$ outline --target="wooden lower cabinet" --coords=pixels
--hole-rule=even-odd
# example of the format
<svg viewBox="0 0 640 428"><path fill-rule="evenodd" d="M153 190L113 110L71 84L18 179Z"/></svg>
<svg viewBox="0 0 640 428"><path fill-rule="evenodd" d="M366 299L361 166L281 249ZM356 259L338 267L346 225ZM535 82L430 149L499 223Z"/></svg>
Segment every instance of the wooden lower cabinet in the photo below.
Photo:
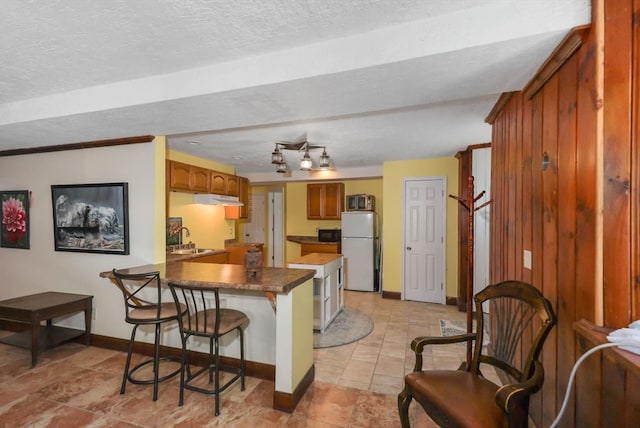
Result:
<svg viewBox="0 0 640 428"><path fill-rule="evenodd" d="M340 241L335 243L327 244L301 244L301 256L307 255L311 253L334 253L341 254L341 245Z"/></svg>
<svg viewBox="0 0 640 428"><path fill-rule="evenodd" d="M252 247L257 247L261 251L263 251L263 243L256 244L250 243L245 244L233 244L225 247L226 250L229 251L229 264L237 264L244 265L244 257L248 249Z"/></svg>
<svg viewBox="0 0 640 428"><path fill-rule="evenodd" d="M189 262L208 263L215 263L224 264L229 263L229 253L221 253L207 256L197 257L189 260Z"/></svg>

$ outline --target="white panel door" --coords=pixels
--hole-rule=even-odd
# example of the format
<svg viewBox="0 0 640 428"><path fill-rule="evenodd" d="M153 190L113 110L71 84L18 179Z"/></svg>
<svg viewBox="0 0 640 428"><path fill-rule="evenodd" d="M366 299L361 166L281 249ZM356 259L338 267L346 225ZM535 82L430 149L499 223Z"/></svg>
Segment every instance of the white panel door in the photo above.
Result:
<svg viewBox="0 0 640 428"><path fill-rule="evenodd" d="M270 191L268 194L269 203L268 204L268 232L269 258L267 265L273 267L284 267L284 203L282 191Z"/></svg>
<svg viewBox="0 0 640 428"><path fill-rule="evenodd" d="M249 221L245 221L243 224L244 230L244 242L249 243L265 243L265 197L264 193L250 193L251 203Z"/></svg>
<svg viewBox="0 0 640 428"><path fill-rule="evenodd" d="M445 187L445 178L406 179L404 193L404 246L405 250L403 295L404 299L424 302L445 303L444 279L445 267L445 230L446 208L444 191Z"/></svg>
<svg viewBox="0 0 640 428"><path fill-rule="evenodd" d="M474 295L489 285L489 259L490 237L490 209L491 205L487 205L474 213L474 260L473 265L474 271L473 275ZM472 173L474 177L474 191L477 196L482 190L486 192L484 196L475 203L476 207L491 199L491 148L482 148L472 150Z"/></svg>

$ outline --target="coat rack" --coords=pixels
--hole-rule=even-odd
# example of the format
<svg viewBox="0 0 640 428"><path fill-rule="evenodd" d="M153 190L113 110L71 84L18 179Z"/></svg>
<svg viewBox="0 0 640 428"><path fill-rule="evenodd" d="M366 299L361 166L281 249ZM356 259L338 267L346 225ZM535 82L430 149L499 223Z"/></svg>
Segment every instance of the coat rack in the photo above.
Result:
<svg viewBox="0 0 640 428"><path fill-rule="evenodd" d="M475 203L487 193L483 191L474 197L474 176L468 176L468 185L467 200L453 195L448 196L458 201L463 207L467 209L469 218L468 223L468 265L466 306L467 324L467 333L473 332L473 310L472 306L473 296L473 277L474 245L474 218L475 212L492 203L492 199L475 208ZM467 368L470 364L472 359L472 342L467 340Z"/></svg>

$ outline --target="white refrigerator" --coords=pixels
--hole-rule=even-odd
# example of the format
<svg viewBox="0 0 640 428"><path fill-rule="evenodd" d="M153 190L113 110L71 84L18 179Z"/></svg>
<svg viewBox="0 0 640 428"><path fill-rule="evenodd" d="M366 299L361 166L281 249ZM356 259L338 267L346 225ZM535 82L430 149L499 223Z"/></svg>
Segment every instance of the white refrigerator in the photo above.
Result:
<svg viewBox="0 0 640 428"><path fill-rule="evenodd" d="M345 280L345 288L349 290L368 291L378 291L378 218L375 212L362 212L343 212L341 233L342 239L342 250Z"/></svg>

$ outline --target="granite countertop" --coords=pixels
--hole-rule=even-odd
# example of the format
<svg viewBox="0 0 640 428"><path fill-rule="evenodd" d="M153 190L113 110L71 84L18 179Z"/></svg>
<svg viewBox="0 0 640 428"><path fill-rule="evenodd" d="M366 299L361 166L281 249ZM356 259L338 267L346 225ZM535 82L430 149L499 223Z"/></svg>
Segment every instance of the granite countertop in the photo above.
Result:
<svg viewBox="0 0 640 428"><path fill-rule="evenodd" d="M120 269L118 271L127 274L159 271L163 286L171 282L183 285L193 285L204 288L215 288L240 289L285 294L314 276L317 271L308 269L291 269L285 268L263 267L260 273L255 277L248 275L244 267L240 265L205 263L169 262L158 264L151 264L137 267ZM110 270L99 274L102 278L112 278L113 274Z"/></svg>
<svg viewBox="0 0 640 428"><path fill-rule="evenodd" d="M335 245L339 243L339 241L333 242L326 242L318 240L317 236L306 236L288 235L287 238L288 241L300 244L304 244L327 245Z"/></svg>

